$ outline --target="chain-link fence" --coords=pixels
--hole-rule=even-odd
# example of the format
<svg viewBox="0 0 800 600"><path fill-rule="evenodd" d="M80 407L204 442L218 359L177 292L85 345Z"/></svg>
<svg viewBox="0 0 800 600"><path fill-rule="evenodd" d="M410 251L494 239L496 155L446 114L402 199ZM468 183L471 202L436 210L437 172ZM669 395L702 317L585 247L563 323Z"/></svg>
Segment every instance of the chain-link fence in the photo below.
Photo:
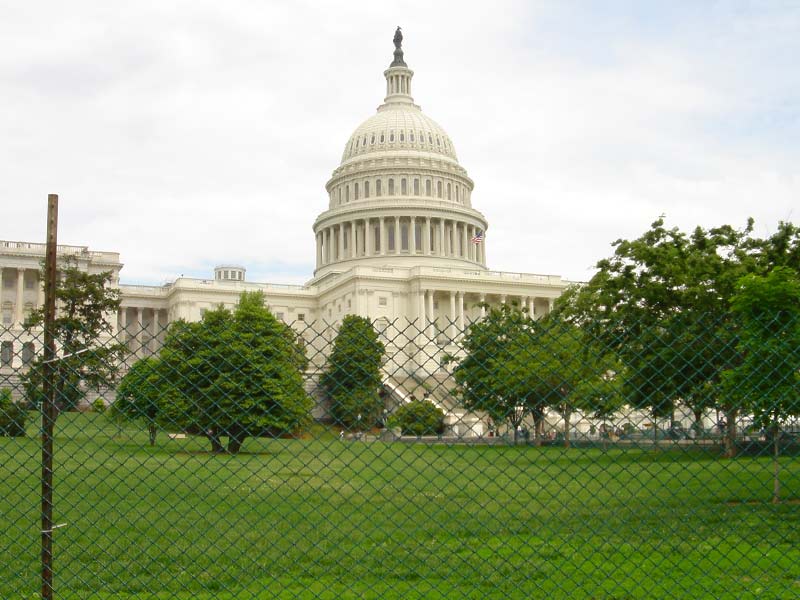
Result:
<svg viewBox="0 0 800 600"><path fill-rule="evenodd" d="M244 296L235 310L209 310L199 323L176 322L159 332L151 326L83 337L56 332L58 349L53 371L59 412L55 426L53 528L54 591L57 598L617 598L800 598L800 334L800 323L777 314L751 322L705 319L658 327L532 319L510 306L495 307L462 331L452 322L374 321L351 316L338 323L298 322L288 325L274 318L256 297ZM33 598L39 589L42 366L42 330L0 329L0 515L0 598Z"/></svg>

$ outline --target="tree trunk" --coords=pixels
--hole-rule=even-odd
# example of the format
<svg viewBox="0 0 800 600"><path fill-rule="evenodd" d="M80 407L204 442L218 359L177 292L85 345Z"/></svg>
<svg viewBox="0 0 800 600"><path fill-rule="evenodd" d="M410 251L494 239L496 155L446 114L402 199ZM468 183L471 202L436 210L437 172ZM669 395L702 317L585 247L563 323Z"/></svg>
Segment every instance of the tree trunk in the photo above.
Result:
<svg viewBox="0 0 800 600"><path fill-rule="evenodd" d="M541 446L543 437L543 431L544 427L543 416L537 413L533 413L534 429L534 446Z"/></svg>
<svg viewBox="0 0 800 600"><path fill-rule="evenodd" d="M570 425L571 411L566 407L563 413L564 419L564 447L569 449L570 445Z"/></svg>
<svg viewBox="0 0 800 600"><path fill-rule="evenodd" d="M219 432L215 429L211 429L206 432L206 436L207 436L211 443L211 448L213 453L222 453L225 451L220 438Z"/></svg>
<svg viewBox="0 0 800 600"><path fill-rule="evenodd" d="M780 446L779 448L780 432L779 425L775 423L772 428L773 432L773 496L772 501L775 505L780 502L780 482L779 477L780 471L779 458Z"/></svg>
<svg viewBox="0 0 800 600"><path fill-rule="evenodd" d="M149 441L150 446L154 446L156 441L156 427L155 423L150 422L148 425Z"/></svg>
<svg viewBox="0 0 800 600"><path fill-rule="evenodd" d="M736 439L736 420L738 416L738 408L730 408L725 411L726 419L727 419L724 437L724 457L731 458L735 457L737 452L735 443Z"/></svg>
<svg viewBox="0 0 800 600"><path fill-rule="evenodd" d="M695 408L693 411L694 420L693 427L695 434L695 438L698 439L701 437L702 431L702 424L703 410Z"/></svg>
<svg viewBox="0 0 800 600"><path fill-rule="evenodd" d="M238 434L229 436L228 447L228 454L238 454L240 450L245 437L243 434Z"/></svg>

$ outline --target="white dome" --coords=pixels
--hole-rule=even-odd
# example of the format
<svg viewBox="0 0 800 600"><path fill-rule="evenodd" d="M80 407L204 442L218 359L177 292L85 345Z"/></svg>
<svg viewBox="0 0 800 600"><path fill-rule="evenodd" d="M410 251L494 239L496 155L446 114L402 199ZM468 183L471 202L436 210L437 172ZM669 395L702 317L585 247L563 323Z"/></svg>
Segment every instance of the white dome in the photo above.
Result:
<svg viewBox="0 0 800 600"><path fill-rule="evenodd" d="M457 162L457 156L452 141L440 125L422 113L419 107L413 104L385 104L379 108L378 112L359 125L349 139L343 151L342 164L351 159L375 153L392 152L407 150L417 153L427 153L450 158Z"/></svg>

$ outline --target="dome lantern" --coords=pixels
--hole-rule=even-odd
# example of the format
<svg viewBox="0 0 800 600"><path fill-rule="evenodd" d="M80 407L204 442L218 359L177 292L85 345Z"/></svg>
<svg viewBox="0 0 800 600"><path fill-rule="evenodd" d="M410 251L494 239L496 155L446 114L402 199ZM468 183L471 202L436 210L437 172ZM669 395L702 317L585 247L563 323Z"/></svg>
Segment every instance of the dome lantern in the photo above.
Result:
<svg viewBox="0 0 800 600"><path fill-rule="evenodd" d="M413 104L413 99L411 95L411 80L414 73L407 65L404 60L402 46L403 35L398 25L393 41L395 46L394 55L394 59L384 74L387 83L386 92L385 105L401 103L409 104Z"/></svg>

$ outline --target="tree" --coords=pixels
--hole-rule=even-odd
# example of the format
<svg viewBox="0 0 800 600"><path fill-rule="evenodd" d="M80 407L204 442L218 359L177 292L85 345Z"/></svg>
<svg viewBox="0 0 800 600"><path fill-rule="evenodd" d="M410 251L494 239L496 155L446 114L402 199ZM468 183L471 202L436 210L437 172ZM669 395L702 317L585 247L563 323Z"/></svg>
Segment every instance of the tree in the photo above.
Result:
<svg viewBox="0 0 800 600"><path fill-rule="evenodd" d="M244 292L233 312L222 307L206 312L200 322L190 323L179 321L171 325L160 353L155 375L147 378L158 386L156 422L165 427L180 427L188 432L204 435L209 438L213 452L223 452L222 437L228 437L228 453L238 454L244 439L254 436L272 436L294 432L306 424L309 418L312 402L304 390L303 375L308 361L296 333L288 326L278 321L265 306L263 294L259 292Z"/></svg>
<svg viewBox="0 0 800 600"><path fill-rule="evenodd" d="M164 385L160 379L161 373L159 360L155 357L147 357L136 362L124 376L117 387L116 399L111 408L112 416L132 421L144 421L148 427L150 446L154 445L156 440L156 421L159 409L159 394Z"/></svg>
<svg viewBox="0 0 800 600"><path fill-rule="evenodd" d="M0 437L24 437L27 417L27 412L24 407L13 401L11 390L7 388L0 388Z"/></svg>
<svg viewBox="0 0 800 600"><path fill-rule="evenodd" d="M676 402L683 402L694 411L697 428L706 408L716 406L725 411L728 428L725 438L727 453L732 456L739 407L717 394L720 373L736 361L735 334L727 302L732 296L739 278L762 267L764 241L751 238L752 219L742 231L727 225L707 230L699 227L687 235L676 228L666 229L660 217L648 231L635 240L616 240L614 256L597 262L598 272L580 292L580 299L564 307L565 317L578 323L619 356L624 368L624 396L633 407L650 409L656 425L659 418L673 417Z"/></svg>
<svg viewBox="0 0 800 600"><path fill-rule="evenodd" d="M388 423L389 427L400 427L402 434L420 436L442 434L444 426L444 414L442 410L434 405L430 400L422 399L409 402L400 406L390 417Z"/></svg>
<svg viewBox="0 0 800 600"><path fill-rule="evenodd" d="M348 428L366 429L373 426L382 414L383 401L378 392L382 382L381 369L385 348L371 322L367 318L354 315L345 315L336 337L326 370L321 379L321 385L326 391L331 403L331 414L336 422Z"/></svg>
<svg viewBox="0 0 800 600"><path fill-rule="evenodd" d="M455 392L466 410L485 412L495 423L506 423L514 432L515 442L520 426L529 414L534 420L537 441L541 439L544 415L547 407L549 396L537 371L539 361L535 356L534 338L537 324L525 312L509 304L502 304L497 307L484 306L488 311L484 318L469 325L464 336L463 344L464 356L460 359L450 356L445 357L444 364L456 363L452 373L457 385Z"/></svg>
<svg viewBox="0 0 800 600"><path fill-rule="evenodd" d="M773 442L774 473L773 482L773 502L780 502L779 463L780 424L789 417L800 415L800 277L788 267L778 267L765 276L751 274L741 279L738 290L731 300L731 307L740 324L737 348L742 359L737 365L723 373L723 388L728 395L752 413L755 424L767 430Z"/></svg>
<svg viewBox="0 0 800 600"><path fill-rule="evenodd" d="M61 265L55 291L57 311L53 333L57 348L57 354L54 367L56 404L60 411L74 409L89 389L98 390L115 385L126 348L113 338L113 329L110 319L115 318L120 305L120 289L111 286L113 273L109 272L91 273L80 270L74 262L68 261ZM25 394L29 403L39 405L43 399L43 388L44 358L40 355L33 362L22 378ZM40 308L33 311L25 323L26 330L30 331L44 325L44 309Z"/></svg>

